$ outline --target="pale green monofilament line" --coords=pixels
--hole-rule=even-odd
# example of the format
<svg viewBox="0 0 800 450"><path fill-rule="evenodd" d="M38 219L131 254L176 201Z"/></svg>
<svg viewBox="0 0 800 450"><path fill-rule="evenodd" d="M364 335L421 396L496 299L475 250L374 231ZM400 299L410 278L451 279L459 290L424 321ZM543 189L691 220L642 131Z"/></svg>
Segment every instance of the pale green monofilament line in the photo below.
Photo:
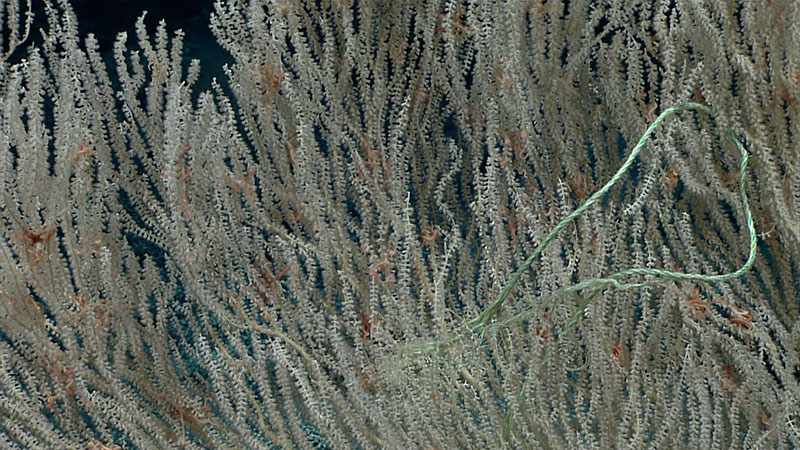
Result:
<svg viewBox="0 0 800 450"><path fill-rule="evenodd" d="M750 239L750 250L748 258L744 265L736 271L718 275L707 275L676 272L658 269L634 268L622 271L606 277L586 280L572 286L558 290L551 295L556 296L578 291L585 288L594 287L598 289L610 285L622 290L662 283L669 280L690 280L710 282L726 281L740 276L748 270L754 262L756 251L756 233L745 189L745 175L749 157L745 149L729 130L729 136L740 151L742 159L739 180L739 187ZM698 103L688 102L668 108L662 112L647 129L624 163L607 183L584 203L565 218L545 237L541 244L516 272L492 305L480 315L468 322L470 329L475 331L488 325L494 315L520 280L523 273L530 268L535 260L559 232L600 198L617 182L630 167L656 127L669 116L680 110L701 110L713 117L715 113L709 108ZM618 280L630 275L645 275L658 276L659 278L638 283L622 283ZM589 306L587 301L583 307Z"/></svg>
<svg viewBox="0 0 800 450"><path fill-rule="evenodd" d="M739 188L750 238L750 250L748 258L744 265L736 271L718 275L707 275L676 272L659 269L637 268L628 269L603 278L585 280L577 284L557 290L547 295L543 301L591 287L595 288L587 297L581 300L578 311L561 333L567 332L576 325L581 314L603 287L610 285L622 290L642 287L661 283L671 280L689 280L709 282L726 281L743 275L754 263L757 246L756 240L757 236L745 188L745 176L749 158L745 149L732 133L728 131L729 136L740 151L742 159L740 169ZM709 107L693 102L687 102L669 108L662 112L647 129L624 163L607 183L583 204L567 216L548 233L542 243L514 274L511 279L491 306L478 316L467 322L469 329L474 332L489 325L493 317L519 281L526 270L530 269L533 263L559 232L600 198L619 180L630 167L656 127L669 116L680 110L701 110L713 117L714 113ZM452 343L456 338L452 337L444 341L408 345L399 354L418 354L432 351ZM619 280L630 275L658 276L658 278L636 283L621 283ZM495 331L512 321L520 318L525 313L521 313L504 321L495 323L492 327Z"/></svg>

